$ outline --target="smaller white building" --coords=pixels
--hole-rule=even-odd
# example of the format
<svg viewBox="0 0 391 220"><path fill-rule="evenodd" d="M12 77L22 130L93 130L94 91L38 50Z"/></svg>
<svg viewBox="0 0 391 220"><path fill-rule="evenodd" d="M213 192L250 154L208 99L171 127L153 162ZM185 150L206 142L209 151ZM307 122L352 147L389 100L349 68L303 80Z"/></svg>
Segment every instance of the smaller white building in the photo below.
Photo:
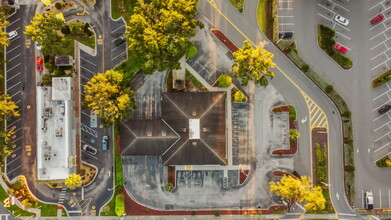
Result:
<svg viewBox="0 0 391 220"><path fill-rule="evenodd" d="M73 108L72 103L72 92L71 88L72 78L68 77L54 77L52 80L52 87L40 86L37 87L37 152L37 174L38 180L59 180L66 179L68 175L76 172L76 151L74 142L72 136L72 112Z"/></svg>

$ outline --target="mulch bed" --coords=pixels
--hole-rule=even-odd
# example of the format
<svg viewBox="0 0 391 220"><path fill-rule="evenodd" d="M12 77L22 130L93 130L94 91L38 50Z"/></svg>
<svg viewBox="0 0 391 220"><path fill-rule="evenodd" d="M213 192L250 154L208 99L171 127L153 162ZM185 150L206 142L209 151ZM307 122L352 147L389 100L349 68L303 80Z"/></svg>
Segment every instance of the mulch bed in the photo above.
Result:
<svg viewBox="0 0 391 220"><path fill-rule="evenodd" d="M250 170L240 170L239 180L239 184L243 184L246 180L249 174Z"/></svg>
<svg viewBox="0 0 391 220"><path fill-rule="evenodd" d="M164 211L151 209L139 204L132 199L127 193L125 189L123 189L123 193L125 196L125 203L126 215L134 216L149 215L186 215L190 216L192 214L192 210L190 211ZM254 209L249 210L245 209L241 210L196 210L196 215L213 215L218 212L222 215L238 215L251 214L254 212L265 214L271 214L275 211L282 210L286 210L286 205L277 205L275 206L271 206L268 210Z"/></svg>
<svg viewBox="0 0 391 220"><path fill-rule="evenodd" d="M316 169L316 147L316 143L317 143L321 146L328 146L327 135L327 129L323 128L315 128L313 129L312 130L311 136L312 138L312 157L313 163L312 163L313 181L315 183L317 183L317 176L315 171ZM327 147L326 149L326 156L327 154Z"/></svg>
<svg viewBox="0 0 391 220"><path fill-rule="evenodd" d="M175 166L170 167L170 166L167 167L168 179L168 183L171 183L175 188L176 184L176 181L175 172L176 174L175 170L176 172ZM172 172L170 172L170 169L172 169Z"/></svg>
<svg viewBox="0 0 391 220"><path fill-rule="evenodd" d="M276 170L271 173L275 176L281 176L281 177L285 175L287 176L291 176L295 178L297 177L295 176L294 175L283 171L277 170Z"/></svg>
<svg viewBox="0 0 391 220"><path fill-rule="evenodd" d="M297 137L295 141L290 141L289 147L291 148L287 149L283 149L275 150L272 152L272 155L292 155L296 153L297 151L298 146L298 142ZM273 109L272 112L288 112L289 114L289 129L297 129L297 127L295 121L296 120L291 120L290 117L291 114L288 106L281 106Z"/></svg>
<svg viewBox="0 0 391 220"><path fill-rule="evenodd" d="M265 34L268 39L272 41L273 41L273 24L271 22L267 21L266 28L266 32ZM272 2L268 1L266 1L266 8L265 12L266 16L265 17L269 19L273 17L272 8ZM277 22L279 21L275 21L273 22Z"/></svg>
<svg viewBox="0 0 391 220"><path fill-rule="evenodd" d="M232 53L236 52L238 49L234 43L228 39L229 38L220 31L221 30L214 29L210 31L212 32L211 33L215 35L215 37L219 39Z"/></svg>

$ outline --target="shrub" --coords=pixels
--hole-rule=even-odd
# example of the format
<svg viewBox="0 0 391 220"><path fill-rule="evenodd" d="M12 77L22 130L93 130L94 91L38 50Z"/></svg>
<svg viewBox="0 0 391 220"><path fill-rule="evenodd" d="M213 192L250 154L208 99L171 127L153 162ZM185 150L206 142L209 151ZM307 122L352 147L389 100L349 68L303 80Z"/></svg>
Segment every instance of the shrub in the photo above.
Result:
<svg viewBox="0 0 391 220"><path fill-rule="evenodd" d="M55 4L55 8L59 10L62 8L62 4L58 2L56 3Z"/></svg>
<svg viewBox="0 0 391 220"><path fill-rule="evenodd" d="M220 212L219 211L215 211L214 215L216 216L220 216Z"/></svg>
<svg viewBox="0 0 391 220"><path fill-rule="evenodd" d="M291 120L296 120L296 111L294 107L290 105L289 106L288 105L290 114L289 119Z"/></svg>
<svg viewBox="0 0 391 220"><path fill-rule="evenodd" d="M353 138L352 137L348 137L347 139L346 137L345 143L350 144L354 143L353 142Z"/></svg>
<svg viewBox="0 0 391 220"><path fill-rule="evenodd" d="M197 215L196 214L196 211L192 211L191 214L193 216Z"/></svg>
<svg viewBox="0 0 391 220"><path fill-rule="evenodd" d="M273 24L274 22L274 17L271 17L268 22L270 23L268 24Z"/></svg>
<svg viewBox="0 0 391 220"><path fill-rule="evenodd" d="M67 24L65 27L64 25L61 29L61 32L65 35L72 33L71 32L70 28ZM46 58L45 59L46 61Z"/></svg>
<svg viewBox="0 0 391 220"><path fill-rule="evenodd" d="M388 156L386 156L380 159L381 160L376 161L376 165L379 167L391 167L391 161Z"/></svg>
<svg viewBox="0 0 391 220"><path fill-rule="evenodd" d="M285 50L286 53L288 53L292 51L292 48L290 47L286 47Z"/></svg>
<svg viewBox="0 0 391 220"><path fill-rule="evenodd" d="M333 90L333 86L331 85L327 85L325 89L326 93L331 93Z"/></svg>
<svg viewBox="0 0 391 220"><path fill-rule="evenodd" d="M334 53L334 55L332 55L332 58L340 65L342 66L340 67L347 69L347 68L351 68L352 66L352 61L348 58L338 53Z"/></svg>
<svg viewBox="0 0 391 220"><path fill-rule="evenodd" d="M145 208L145 212L149 212L149 208Z"/></svg>
<svg viewBox="0 0 391 220"><path fill-rule="evenodd" d="M351 116L351 112L350 111L346 111L341 115L345 117L350 117Z"/></svg>
<svg viewBox="0 0 391 220"><path fill-rule="evenodd" d="M354 172L355 171L355 167L352 165L346 165L344 170L347 172Z"/></svg>
<svg viewBox="0 0 391 220"><path fill-rule="evenodd" d="M22 183L18 181L19 182L17 182L14 184L13 184L12 188L17 190L22 188Z"/></svg>
<svg viewBox="0 0 391 220"><path fill-rule="evenodd" d="M50 86L52 83L52 76L48 74L44 74L42 77L42 81L41 79L42 84L46 86Z"/></svg>
<svg viewBox="0 0 391 220"><path fill-rule="evenodd" d="M165 183L164 190L167 192L172 192L174 188L173 184L171 183L167 183L166 185Z"/></svg>
<svg viewBox="0 0 391 220"><path fill-rule="evenodd" d="M124 195L122 194L118 194L117 196L116 194L115 205L115 212L117 216L122 216L125 212Z"/></svg>
<svg viewBox="0 0 391 220"><path fill-rule="evenodd" d="M86 172L86 170L85 169L81 169L80 172L80 174L84 176Z"/></svg>
<svg viewBox="0 0 391 220"><path fill-rule="evenodd" d="M302 71L307 72L309 70L309 66L310 65L306 64L302 66Z"/></svg>
<svg viewBox="0 0 391 220"><path fill-rule="evenodd" d="M234 102L244 102L246 98L244 94L240 91L237 91L234 95Z"/></svg>
<svg viewBox="0 0 391 220"><path fill-rule="evenodd" d="M298 54L298 52L297 48L293 48L292 50L297 54Z"/></svg>
<svg viewBox="0 0 391 220"><path fill-rule="evenodd" d="M198 52L197 47L196 47L192 44L188 49L186 53L186 58L190 58L194 57L197 53Z"/></svg>
<svg viewBox="0 0 391 220"><path fill-rule="evenodd" d="M217 81L218 81L219 88L220 87L229 87L232 83L232 78L226 73L225 73L221 75L220 76Z"/></svg>

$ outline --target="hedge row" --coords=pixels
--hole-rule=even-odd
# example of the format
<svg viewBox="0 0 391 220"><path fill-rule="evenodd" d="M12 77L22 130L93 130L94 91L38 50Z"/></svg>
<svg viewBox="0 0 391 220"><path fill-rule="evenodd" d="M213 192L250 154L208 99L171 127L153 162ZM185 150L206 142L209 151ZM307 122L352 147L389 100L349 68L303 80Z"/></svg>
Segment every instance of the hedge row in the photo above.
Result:
<svg viewBox="0 0 391 220"><path fill-rule="evenodd" d="M387 82L391 79L391 70L390 70L386 72L376 78L372 80L372 88L375 88Z"/></svg>
<svg viewBox="0 0 391 220"><path fill-rule="evenodd" d="M353 132L351 118L351 113L346 103L340 95L334 90L332 86L327 83L312 69L304 61L298 54L292 50L286 54L296 65L299 68L305 73L307 77L311 79L321 90L327 94L337 107L341 115L343 121L342 125L344 141L344 167L352 167L354 170L354 161ZM349 170L345 170L344 177L345 188L347 195L347 197L351 204L353 204L355 200L355 186L354 182L355 174ZM282 40L277 45L281 51L285 51L285 47L286 48L291 46Z"/></svg>

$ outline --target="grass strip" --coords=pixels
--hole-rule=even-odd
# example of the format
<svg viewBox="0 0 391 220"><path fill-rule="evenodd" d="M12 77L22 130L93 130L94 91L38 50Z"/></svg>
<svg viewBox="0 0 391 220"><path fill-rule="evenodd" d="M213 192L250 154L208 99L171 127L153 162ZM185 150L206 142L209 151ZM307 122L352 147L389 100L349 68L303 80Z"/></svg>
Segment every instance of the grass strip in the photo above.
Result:
<svg viewBox="0 0 391 220"><path fill-rule="evenodd" d="M258 23L260 27L260 28L265 35L267 32L266 15L266 0L259 0L257 14Z"/></svg>
<svg viewBox="0 0 391 220"><path fill-rule="evenodd" d="M244 0L230 0L231 4L241 13L243 12L244 6Z"/></svg>

